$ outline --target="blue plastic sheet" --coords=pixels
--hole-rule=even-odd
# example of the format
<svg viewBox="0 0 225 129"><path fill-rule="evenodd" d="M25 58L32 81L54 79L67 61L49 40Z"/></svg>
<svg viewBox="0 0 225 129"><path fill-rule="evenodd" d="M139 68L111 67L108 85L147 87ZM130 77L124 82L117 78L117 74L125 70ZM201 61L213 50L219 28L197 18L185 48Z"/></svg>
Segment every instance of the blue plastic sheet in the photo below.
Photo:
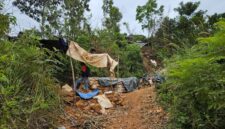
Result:
<svg viewBox="0 0 225 129"><path fill-rule="evenodd" d="M101 86L108 86L115 85L120 82L122 82L127 92L130 92L134 90L138 87L138 79L136 77L122 78L117 78L113 79L106 77L100 77L102 78L98 78L98 81Z"/></svg>
<svg viewBox="0 0 225 129"><path fill-rule="evenodd" d="M86 93L85 93L78 91L75 92L83 99L90 99L97 95L99 92L99 91L100 90L96 89L90 92Z"/></svg>
<svg viewBox="0 0 225 129"><path fill-rule="evenodd" d="M90 92L86 93L81 92L78 90L76 90L76 93L81 97L79 98L86 99L90 99L97 95L99 92L99 90L97 89L94 90ZM78 89L78 88L82 81L82 78L80 78L76 81L75 86L75 88Z"/></svg>
<svg viewBox="0 0 225 129"><path fill-rule="evenodd" d="M138 87L138 79L135 77L123 78L111 79L107 77L101 77L96 79L98 80L98 81L101 86L108 86L115 85L120 82L122 82L127 92L130 92L134 90ZM97 95L99 92L99 90L97 89L94 90L88 93L84 93L77 90L77 91L75 92L83 99L90 99ZM78 88L82 81L82 78L81 78L77 80L75 85L76 89L79 89Z"/></svg>

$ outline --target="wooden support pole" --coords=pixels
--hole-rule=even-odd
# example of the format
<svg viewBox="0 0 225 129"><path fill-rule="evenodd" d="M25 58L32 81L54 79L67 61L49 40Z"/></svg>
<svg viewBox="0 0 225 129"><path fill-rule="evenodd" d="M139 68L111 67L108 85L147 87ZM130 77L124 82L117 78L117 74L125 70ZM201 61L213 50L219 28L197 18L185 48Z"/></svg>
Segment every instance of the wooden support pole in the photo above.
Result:
<svg viewBox="0 0 225 129"><path fill-rule="evenodd" d="M70 59L71 68L72 72L73 86L74 93L76 92L75 81L75 76L74 71L73 60L72 60L70 48L67 49L69 49ZM75 95L74 95L73 104L75 104ZM70 45L69 44L69 46L70 46Z"/></svg>
<svg viewBox="0 0 225 129"><path fill-rule="evenodd" d="M117 73L117 78L119 78L119 54L118 56L118 60Z"/></svg>

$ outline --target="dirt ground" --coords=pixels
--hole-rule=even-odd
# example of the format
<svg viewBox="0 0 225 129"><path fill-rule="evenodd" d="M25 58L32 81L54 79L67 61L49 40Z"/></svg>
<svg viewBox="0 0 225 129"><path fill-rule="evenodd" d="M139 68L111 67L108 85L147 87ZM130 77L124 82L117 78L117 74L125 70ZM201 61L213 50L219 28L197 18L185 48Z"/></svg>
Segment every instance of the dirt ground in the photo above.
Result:
<svg viewBox="0 0 225 129"><path fill-rule="evenodd" d="M168 115L156 101L156 92L154 86L146 86L129 93L124 93L114 94L110 96L112 97L107 96L111 102L113 102L114 108L106 109L106 113L103 113L99 110L102 108L97 105L96 106L97 100L92 99L87 101L83 100L76 99L76 102L66 106L64 109L65 113L59 120L66 129L161 129L165 128L168 120ZM142 54L143 62L145 69L148 73L152 73L160 67L159 63L156 68L150 63L150 59L155 59L154 52L147 47L142 47ZM72 100L74 98L71 96Z"/></svg>
<svg viewBox="0 0 225 129"><path fill-rule="evenodd" d="M156 97L155 88L153 87L146 87L148 88L144 88L125 94L125 98L126 102L125 101L125 106L121 108L119 108L113 112L111 112L108 120L107 123L106 129L161 129L165 127L168 119L168 116L159 105L155 102Z"/></svg>
<svg viewBox="0 0 225 129"><path fill-rule="evenodd" d="M87 100L89 101L83 100L77 101L76 104L68 105L65 108L65 115L60 117L60 123L67 129L162 129L165 127L168 120L168 116L162 108L157 104L156 99L156 94L154 85L152 87L148 86L149 87L143 87L132 92L128 93L120 93L115 96L122 98L123 102L119 104L115 104L113 108L106 109L106 114L99 113L99 107L94 106L90 107L93 103L97 103L95 99Z"/></svg>

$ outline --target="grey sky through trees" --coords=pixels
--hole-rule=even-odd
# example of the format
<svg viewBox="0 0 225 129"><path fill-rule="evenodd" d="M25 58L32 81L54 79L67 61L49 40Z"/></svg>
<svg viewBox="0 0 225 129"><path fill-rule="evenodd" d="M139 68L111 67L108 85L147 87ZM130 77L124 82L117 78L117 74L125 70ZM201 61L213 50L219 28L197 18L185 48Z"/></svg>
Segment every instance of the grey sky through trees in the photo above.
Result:
<svg viewBox="0 0 225 129"><path fill-rule="evenodd" d="M148 1L146 0L114 0L114 4L119 8L122 13L123 17L120 27L122 31L122 32L126 32L126 28L122 24L123 22L127 22L129 24L131 32L134 34L146 34L146 32L142 31L141 26L135 19L137 5L143 5ZM194 2L199 1L201 2L199 9L206 10L208 10L207 14L220 13L225 12L225 0L161 0L157 0L159 6L160 5L165 5L164 16L176 17L177 13L175 13L173 9L179 6L179 4L181 1L185 2L192 1ZM10 13L12 13L17 19L17 25L11 27L12 29L11 35L15 35L20 31L24 31L22 30L36 27L34 28L39 28L38 23L19 11L16 7L14 7L10 4L12 0L6 0L6 7L4 11ZM92 14L92 17L89 22L91 23L92 28L101 28L103 15L102 8L102 0L91 0L90 3L90 7L91 11L88 15Z"/></svg>

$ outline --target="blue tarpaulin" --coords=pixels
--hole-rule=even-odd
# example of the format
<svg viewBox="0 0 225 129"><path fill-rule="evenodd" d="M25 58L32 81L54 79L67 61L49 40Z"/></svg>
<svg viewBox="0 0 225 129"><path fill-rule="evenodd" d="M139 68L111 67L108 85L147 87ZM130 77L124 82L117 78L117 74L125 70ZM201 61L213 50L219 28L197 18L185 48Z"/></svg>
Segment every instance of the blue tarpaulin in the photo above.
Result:
<svg viewBox="0 0 225 129"><path fill-rule="evenodd" d="M98 77L100 78L95 78L97 79L99 84L102 86L108 86L115 85L121 82L122 82L127 92L130 92L134 90L138 87L138 79L136 77L122 78L117 78L113 79L106 77ZM97 95L99 92L99 90L97 89L94 90L88 93L84 93L79 91L78 90L76 91L79 96L83 99L90 99ZM82 78L81 78L77 80L75 85L76 89L79 89L78 88L82 81Z"/></svg>
<svg viewBox="0 0 225 129"><path fill-rule="evenodd" d="M122 82L127 92L130 92L134 90L138 87L138 79L136 77L122 78L118 78L112 79L108 77L100 77L102 78L98 78L98 81L101 86L109 86L119 84L117 83Z"/></svg>
<svg viewBox="0 0 225 129"><path fill-rule="evenodd" d="M90 99L97 95L99 92L99 90L97 89L94 90L90 92L86 93L81 92L78 90L76 90L76 93L83 99ZM78 89L79 86L82 82L82 78L80 78L76 81L75 86L75 88ZM89 85L88 87L90 87Z"/></svg>
<svg viewBox="0 0 225 129"><path fill-rule="evenodd" d="M96 89L90 92L86 93L85 93L78 91L75 92L83 99L90 99L97 95L99 92L99 91L100 90Z"/></svg>

